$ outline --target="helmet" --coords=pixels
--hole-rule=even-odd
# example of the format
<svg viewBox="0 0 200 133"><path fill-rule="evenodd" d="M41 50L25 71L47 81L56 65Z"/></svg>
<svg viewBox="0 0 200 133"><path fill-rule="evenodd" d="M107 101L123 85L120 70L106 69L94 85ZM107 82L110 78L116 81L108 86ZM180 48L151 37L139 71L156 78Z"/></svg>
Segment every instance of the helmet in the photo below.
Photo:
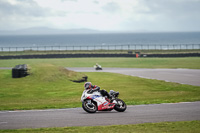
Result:
<svg viewBox="0 0 200 133"><path fill-rule="evenodd" d="M90 89L92 85L92 83L90 82L86 82L84 85L85 90Z"/></svg>

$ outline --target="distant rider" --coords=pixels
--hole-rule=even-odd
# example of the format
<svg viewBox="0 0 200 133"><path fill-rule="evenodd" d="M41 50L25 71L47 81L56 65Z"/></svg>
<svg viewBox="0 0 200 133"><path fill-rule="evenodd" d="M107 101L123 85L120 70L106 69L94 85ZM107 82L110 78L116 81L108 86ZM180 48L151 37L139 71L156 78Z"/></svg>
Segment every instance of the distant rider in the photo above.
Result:
<svg viewBox="0 0 200 133"><path fill-rule="evenodd" d="M99 68L99 64L97 62L96 64L96 68Z"/></svg>
<svg viewBox="0 0 200 133"><path fill-rule="evenodd" d="M91 85L93 84L90 82L86 82L84 85L85 90L88 90L89 89L91 94L92 93L95 91L99 91L101 94L101 95L105 97L106 96L108 96L106 97L110 99L111 97L107 91L105 90L100 90L100 87L95 85Z"/></svg>

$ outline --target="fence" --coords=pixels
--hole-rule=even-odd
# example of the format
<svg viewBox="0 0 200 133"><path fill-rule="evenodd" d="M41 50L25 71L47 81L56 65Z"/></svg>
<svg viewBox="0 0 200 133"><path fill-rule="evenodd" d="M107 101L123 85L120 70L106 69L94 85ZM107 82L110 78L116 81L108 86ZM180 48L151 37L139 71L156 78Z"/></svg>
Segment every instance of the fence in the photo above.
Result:
<svg viewBox="0 0 200 133"><path fill-rule="evenodd" d="M90 51L88 50L95 51L107 51L116 50L120 51L127 50L164 50L199 50L200 48L200 44L164 44L160 45L156 44L155 45L151 44L144 44L132 45L128 44L126 45L112 45L88 46L44 46L26 47L0 47L0 52L28 52L32 51L37 52L41 51L43 52L60 51Z"/></svg>

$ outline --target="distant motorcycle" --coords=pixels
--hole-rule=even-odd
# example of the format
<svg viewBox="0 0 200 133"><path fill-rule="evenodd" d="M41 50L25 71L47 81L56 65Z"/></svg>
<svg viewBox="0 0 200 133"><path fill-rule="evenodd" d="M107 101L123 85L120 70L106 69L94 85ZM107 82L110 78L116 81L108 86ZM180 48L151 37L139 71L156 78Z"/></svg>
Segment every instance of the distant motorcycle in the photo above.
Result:
<svg viewBox="0 0 200 133"><path fill-rule="evenodd" d="M103 97L99 91L98 91L91 93L91 91L89 90L84 90L81 97L82 105L82 107L86 112L91 113L95 113L97 111L110 111L114 109L119 112L123 112L125 111L127 107L124 101L120 99L116 98L119 96L119 92L116 92L112 90L109 93L111 97L111 99L109 99L105 97Z"/></svg>
<svg viewBox="0 0 200 133"><path fill-rule="evenodd" d="M95 70L102 70L102 69L101 65L96 65L94 66Z"/></svg>

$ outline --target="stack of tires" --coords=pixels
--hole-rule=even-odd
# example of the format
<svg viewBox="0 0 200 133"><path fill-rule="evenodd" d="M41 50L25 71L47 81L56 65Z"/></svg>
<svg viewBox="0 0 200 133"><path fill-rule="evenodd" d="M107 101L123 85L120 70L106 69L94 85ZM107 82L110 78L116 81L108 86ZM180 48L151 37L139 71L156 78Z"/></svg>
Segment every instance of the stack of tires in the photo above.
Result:
<svg viewBox="0 0 200 133"><path fill-rule="evenodd" d="M25 64L21 64L23 65L17 65L13 68L12 69L12 78L19 78L27 76L28 74L27 69L28 71L27 65Z"/></svg>

